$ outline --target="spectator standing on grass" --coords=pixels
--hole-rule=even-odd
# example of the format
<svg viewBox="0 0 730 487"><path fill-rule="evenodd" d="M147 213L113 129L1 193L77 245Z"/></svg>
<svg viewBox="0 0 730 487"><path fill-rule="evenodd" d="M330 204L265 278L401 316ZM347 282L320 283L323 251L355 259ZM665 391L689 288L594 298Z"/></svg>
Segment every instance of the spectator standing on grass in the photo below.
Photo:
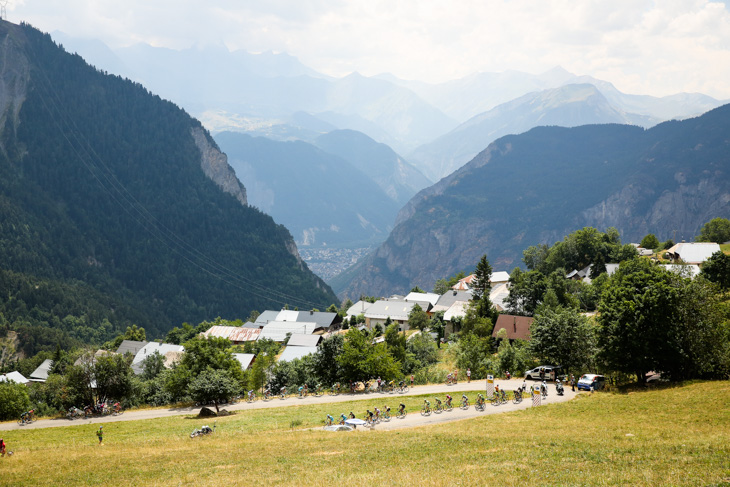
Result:
<svg viewBox="0 0 730 487"><path fill-rule="evenodd" d="M467 377L468 383L470 383L471 375L471 373L470 368L468 368L466 373Z"/></svg>
<svg viewBox="0 0 730 487"><path fill-rule="evenodd" d="M410 378L411 386L412 388L414 384L414 375L412 374Z"/></svg>
<svg viewBox="0 0 730 487"><path fill-rule="evenodd" d="M96 434L99 440L99 444L100 446L103 445L103 426L100 426Z"/></svg>
<svg viewBox="0 0 730 487"><path fill-rule="evenodd" d="M571 384L572 392L575 392L575 378L573 374L571 374L570 382Z"/></svg>

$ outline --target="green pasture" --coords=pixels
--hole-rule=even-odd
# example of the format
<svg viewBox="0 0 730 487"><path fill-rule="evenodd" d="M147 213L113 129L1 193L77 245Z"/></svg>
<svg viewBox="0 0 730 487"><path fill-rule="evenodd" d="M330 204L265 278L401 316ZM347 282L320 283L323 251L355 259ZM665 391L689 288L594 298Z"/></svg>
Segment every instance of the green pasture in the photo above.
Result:
<svg viewBox="0 0 730 487"><path fill-rule="evenodd" d="M292 398L282 402L290 407L244 411L218 419L215 435L190 439L190 431L212 421L182 417L105 424L104 446L97 446L96 425L76 425L67 427L3 432L7 444L16 455L0 459L0 484L17 486L132 485L364 485L459 485L652 486L663 485L730 486L730 381L698 383L640 392L584 394L566 403L448 423L390 431L325 432L320 428L327 412L335 416L352 410L360 418L367 408L382 407L382 399L365 398L338 404L305 405ZM393 411L402 399L411 414L417 414L424 396L404 397L395 395L386 400ZM461 392L451 393L457 401Z"/></svg>

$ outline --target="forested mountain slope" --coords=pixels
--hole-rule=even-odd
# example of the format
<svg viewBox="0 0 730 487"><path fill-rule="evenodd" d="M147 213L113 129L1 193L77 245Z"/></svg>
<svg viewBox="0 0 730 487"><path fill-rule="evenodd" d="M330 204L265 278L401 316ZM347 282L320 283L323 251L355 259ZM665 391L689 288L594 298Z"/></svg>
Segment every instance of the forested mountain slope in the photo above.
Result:
<svg viewBox="0 0 730 487"><path fill-rule="evenodd" d="M320 136L314 141L315 145L328 152L339 156L346 160L373 179L387 195L399 204L399 208L420 190L430 185L430 181L417 169L405 160L385 144L379 143L361 132L350 130L336 130Z"/></svg>
<svg viewBox="0 0 730 487"><path fill-rule="evenodd" d="M6 330L26 325L27 339L37 338L39 347L51 347L43 328L59 324L61 308L76 313L89 329L97 329L107 319L111 329L103 336L91 336L70 326L62 332L69 338L104 340L132 322L144 327L154 336L185 321L195 322L216 317L244 318L250 310L281 306L324 307L335 300L331 290L302 264L290 233L267 215L246 205L245 191L213 141L197 121L176 106L148 92L142 86L95 70L77 56L68 54L47 36L27 25L18 26L2 21L0 25L0 267L3 290L3 314L0 323ZM78 292L79 299L56 310L54 300ZM75 291L41 292L44 286ZM9 302L24 295L23 303ZM37 297L27 289L39 289Z"/></svg>
<svg viewBox="0 0 730 487"><path fill-rule="evenodd" d="M372 180L371 175L361 171L345 160L302 141L283 142L232 132L217 134L215 139L227 155L239 178L248 185L250 204L270 214L289 229L299 246L366 246L378 244L385 240L402 205L391 198Z"/></svg>
<svg viewBox="0 0 730 487"><path fill-rule="evenodd" d="M343 295L358 297L362 293L381 295L406 291L417 284L428 290L437 279L471 267L485 252L495 269L510 269L521 264L521 252L529 246L541 243L551 244L576 229L589 225L604 231L607 227L617 227L624 242L637 241L651 232L661 238L692 239L703 223L713 218L730 216L730 105L725 105L696 118L663 123L650 129L623 125L592 125L573 128L539 127L524 134L500 138L461 169L415 196L401 211L389 239L373 253L333 281L333 287Z"/></svg>

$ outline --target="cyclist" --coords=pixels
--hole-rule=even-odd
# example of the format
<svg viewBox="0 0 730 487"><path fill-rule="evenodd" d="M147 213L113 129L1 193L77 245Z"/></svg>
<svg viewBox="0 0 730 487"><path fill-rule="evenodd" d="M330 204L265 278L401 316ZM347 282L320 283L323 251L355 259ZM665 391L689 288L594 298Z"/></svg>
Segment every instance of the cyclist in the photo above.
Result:
<svg viewBox="0 0 730 487"><path fill-rule="evenodd" d="M252 401L254 396L254 390L250 390L248 391L247 392L247 399L250 401Z"/></svg>
<svg viewBox="0 0 730 487"><path fill-rule="evenodd" d="M263 393L264 397L264 399L268 399L271 395L271 391L269 386L267 386Z"/></svg>
<svg viewBox="0 0 730 487"><path fill-rule="evenodd" d="M118 402L117 401L114 405L114 412L118 414L121 410L121 404Z"/></svg>
<svg viewBox="0 0 730 487"><path fill-rule="evenodd" d="M469 401L467 396L465 395L467 394L462 394L462 404L467 406L469 405Z"/></svg>
<svg viewBox="0 0 730 487"><path fill-rule="evenodd" d="M298 393L300 397L304 396L304 394L305 386L300 386L298 389Z"/></svg>
<svg viewBox="0 0 730 487"><path fill-rule="evenodd" d="M384 405L384 415L382 415L386 418L390 417L390 413L391 409L386 405Z"/></svg>
<svg viewBox="0 0 730 487"><path fill-rule="evenodd" d="M426 399L424 399L424 404L423 408L427 411L430 411L431 409L430 401L429 401Z"/></svg>
<svg viewBox="0 0 730 487"><path fill-rule="evenodd" d="M368 424L372 424L373 422L374 413L367 409L365 417L366 417L366 422L367 420Z"/></svg>
<svg viewBox="0 0 730 487"><path fill-rule="evenodd" d="M354 419L356 418L353 412L351 411L349 414L349 419Z"/></svg>
<svg viewBox="0 0 730 487"><path fill-rule="evenodd" d="M511 376L510 372L508 371L506 371L505 374L507 380L510 380Z"/></svg>
<svg viewBox="0 0 730 487"><path fill-rule="evenodd" d="M435 399L436 402L435 409L438 410L442 409L442 403L440 399L436 398Z"/></svg>
<svg viewBox="0 0 730 487"><path fill-rule="evenodd" d="M451 408L452 406L452 398L451 396L447 394L445 403L447 408Z"/></svg>
<svg viewBox="0 0 730 487"><path fill-rule="evenodd" d="M446 384L451 384L453 382L452 375L450 372L447 376Z"/></svg>
<svg viewBox="0 0 730 487"><path fill-rule="evenodd" d="M21 416L21 421L22 423L31 422L34 411L33 409L30 410L22 413Z"/></svg>
<svg viewBox="0 0 730 487"><path fill-rule="evenodd" d="M346 414L342 413L340 419L339 424L344 425L346 420L349 419L344 415Z"/></svg>
<svg viewBox="0 0 730 487"><path fill-rule="evenodd" d="M326 424L329 426L333 425L334 419L330 414L327 414Z"/></svg>
<svg viewBox="0 0 730 487"><path fill-rule="evenodd" d="M374 414L375 421L377 421L381 419L381 414L380 410L376 407L375 406L374 411L375 409Z"/></svg>
<svg viewBox="0 0 730 487"><path fill-rule="evenodd" d="M499 385L497 384L495 384L495 393L498 394L500 393Z"/></svg>
<svg viewBox="0 0 730 487"><path fill-rule="evenodd" d="M479 392L476 403L479 405L483 405L485 401L485 400L482 394L480 393Z"/></svg>
<svg viewBox="0 0 730 487"><path fill-rule="evenodd" d="M399 415L403 415L405 411L405 405L404 403L400 403L398 411Z"/></svg>
<svg viewBox="0 0 730 487"><path fill-rule="evenodd" d="M280 388L280 394L282 395L286 395L287 391L287 387L285 386L284 386Z"/></svg>

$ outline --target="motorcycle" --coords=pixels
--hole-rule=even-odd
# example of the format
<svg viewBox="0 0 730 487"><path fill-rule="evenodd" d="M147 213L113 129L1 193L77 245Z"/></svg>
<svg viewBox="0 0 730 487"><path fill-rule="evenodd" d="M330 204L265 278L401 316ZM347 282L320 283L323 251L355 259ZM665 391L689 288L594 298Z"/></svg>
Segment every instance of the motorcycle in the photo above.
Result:
<svg viewBox="0 0 730 487"><path fill-rule="evenodd" d="M191 439L192 438L203 435L207 435L213 433L214 433L216 426L216 422L214 422L214 424L213 428L211 428L207 425L202 426L202 428L193 430L193 431L190 435Z"/></svg>

